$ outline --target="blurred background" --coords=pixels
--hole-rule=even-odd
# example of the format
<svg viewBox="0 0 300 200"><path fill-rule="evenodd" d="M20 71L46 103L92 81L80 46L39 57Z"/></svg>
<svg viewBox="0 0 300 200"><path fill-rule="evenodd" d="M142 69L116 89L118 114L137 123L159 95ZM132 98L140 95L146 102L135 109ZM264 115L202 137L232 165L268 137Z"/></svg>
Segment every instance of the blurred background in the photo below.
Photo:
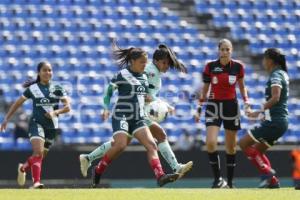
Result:
<svg viewBox="0 0 300 200"><path fill-rule="evenodd" d="M22 83L28 79L36 77L36 65L43 60L49 61L53 66L54 80L63 84L72 99L72 113L60 117L60 133L43 168L47 168L44 179L61 179L74 181L78 184L88 180L81 180L77 157L80 153L90 151L100 144L111 139L111 121L103 122L100 117L104 89L109 80L118 69L111 58L111 43L114 38L120 47L134 46L145 48L150 57L160 42L169 45L177 54L178 58L184 62L188 68L189 74L181 74L170 70L163 78L163 85L160 96L176 107L176 114L167 118L162 124L174 146L179 161L195 160L195 167L188 177L193 182L181 181L189 186L204 186L211 183L204 179L211 176L205 151L205 130L204 117L199 124L193 121L192 114L195 104L194 94L202 86L201 73L206 62L217 58L217 44L220 39L227 38L233 42L235 58L245 63L245 79L251 103L259 105L263 102L266 79L261 63L263 51L269 47L280 48L287 57L290 80L289 116L290 123L288 131L279 141L279 145L270 153L271 159L280 176L287 177L285 184L290 184L289 179L292 170L289 152L296 147L300 138L300 89L300 50L300 0L231 0L72 0L0 0L0 120L1 122L8 108L23 92ZM17 163L24 160L31 150L31 146L27 137L27 122L31 112L31 102L27 102L16 114L7 131L0 134L0 169L8 172L0 175L1 183L15 178ZM114 184L113 179L145 179L152 178L151 170L144 168L147 164L144 150L134 141L121 158L117 160L107 172L107 184ZM250 177L258 175L254 169L247 169L248 161L240 154L236 175L240 177ZM239 137L244 134L246 129L256 124L242 117L242 126L243 130L239 131ZM218 138L221 151L224 140L224 130L222 130ZM135 182L132 186L143 186L142 182ZM252 184L246 178L245 187ZM135 159L134 163L131 162L133 157L142 159ZM118 168L122 164L125 169Z"/></svg>

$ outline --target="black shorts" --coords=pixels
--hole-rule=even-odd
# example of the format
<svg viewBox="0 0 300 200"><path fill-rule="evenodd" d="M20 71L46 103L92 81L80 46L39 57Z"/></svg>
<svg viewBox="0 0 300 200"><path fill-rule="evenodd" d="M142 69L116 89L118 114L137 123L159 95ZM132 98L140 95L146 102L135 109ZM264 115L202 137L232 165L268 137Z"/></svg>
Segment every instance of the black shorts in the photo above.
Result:
<svg viewBox="0 0 300 200"><path fill-rule="evenodd" d="M240 112L238 103L236 99L232 100L224 100L220 101L216 100L209 100L207 103L205 115L206 127L211 126L216 126L221 127L222 123L223 123L224 129L231 130L239 130L241 129L240 122Z"/></svg>

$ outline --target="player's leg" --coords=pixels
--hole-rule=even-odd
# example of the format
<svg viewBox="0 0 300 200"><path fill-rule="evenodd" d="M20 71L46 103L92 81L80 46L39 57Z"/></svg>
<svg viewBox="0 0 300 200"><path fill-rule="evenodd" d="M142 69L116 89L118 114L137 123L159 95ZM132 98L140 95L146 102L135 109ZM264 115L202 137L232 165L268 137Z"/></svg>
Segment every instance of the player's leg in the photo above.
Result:
<svg viewBox="0 0 300 200"><path fill-rule="evenodd" d="M179 178L183 177L186 173L192 169L193 163L192 161L189 162L185 164L179 164L174 153L169 144L166 133L160 125L154 122L152 122L150 126L148 126L154 138L157 140L158 144L158 148L160 152L163 157L167 162L174 172L175 172L181 175L180 176Z"/></svg>
<svg viewBox="0 0 300 200"><path fill-rule="evenodd" d="M231 130L225 129L225 141L226 155L226 159L227 177L227 183L230 188L232 188L234 187L233 183L234 171L236 164L235 160L237 141L237 131L235 130Z"/></svg>
<svg viewBox="0 0 300 200"><path fill-rule="evenodd" d="M88 154L80 154L79 159L81 172L83 176L84 177L88 176L87 175L88 168L90 167L92 162L97 159L100 158L102 158L109 149L111 148L113 140L111 140L109 141L104 143Z"/></svg>
<svg viewBox="0 0 300 200"><path fill-rule="evenodd" d="M157 150L157 146L154 140L148 127L146 126L142 126L140 127L135 129L133 132L134 137L146 148L148 160L153 171L156 177L158 185L161 187L167 183L175 181L179 176L179 174L165 174L162 168L158 155Z"/></svg>
<svg viewBox="0 0 300 200"><path fill-rule="evenodd" d="M213 188L222 188L227 187L227 185L226 181L222 178L221 174L220 161L219 153L217 150L217 142L218 134L220 130L220 127L218 126L207 126L206 144L207 148L208 155L209 159L209 163L211 167L214 177L214 181L212 187Z"/></svg>
<svg viewBox="0 0 300 200"><path fill-rule="evenodd" d="M125 149L127 147L128 141L128 133L124 131L117 131L119 132L115 132L113 137L114 141L114 145L110 148L99 162L93 171L93 180L92 187L96 187L99 183L102 175L106 169L114 159L118 157Z"/></svg>
<svg viewBox="0 0 300 200"><path fill-rule="evenodd" d="M29 124L29 135L32 147L33 153L25 162L26 163L20 163L18 166L18 174L17 181L20 186L24 185L26 181L26 172L28 172L31 170L33 180L34 184L34 188L42 188L43 186L44 185L40 183L40 177L42 161L43 157L45 134L44 129L38 124L31 120Z"/></svg>

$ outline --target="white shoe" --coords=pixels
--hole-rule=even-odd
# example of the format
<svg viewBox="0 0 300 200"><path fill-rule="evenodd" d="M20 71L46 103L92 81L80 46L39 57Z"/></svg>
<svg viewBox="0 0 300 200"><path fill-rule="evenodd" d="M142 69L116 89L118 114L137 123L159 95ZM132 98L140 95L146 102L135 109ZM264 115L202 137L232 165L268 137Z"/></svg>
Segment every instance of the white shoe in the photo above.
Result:
<svg viewBox="0 0 300 200"><path fill-rule="evenodd" d="M91 165L91 164L87 158L87 155L85 154L80 154L79 159L80 163L80 167L81 171L83 177L87 177L87 173L88 169Z"/></svg>
<svg viewBox="0 0 300 200"><path fill-rule="evenodd" d="M189 161L188 163L184 164L179 164L179 166L176 171L176 173L180 174L179 175L179 178L178 179L182 178L185 174L191 170L193 166L193 161Z"/></svg>
<svg viewBox="0 0 300 200"><path fill-rule="evenodd" d="M23 165L22 163L19 163L17 171L18 171L17 181L18 185L22 186L25 185L26 179L26 172L22 172L21 169Z"/></svg>
<svg viewBox="0 0 300 200"><path fill-rule="evenodd" d="M31 189L43 189L44 188L44 184L40 183L41 182L37 182L33 184L34 185L29 188Z"/></svg>

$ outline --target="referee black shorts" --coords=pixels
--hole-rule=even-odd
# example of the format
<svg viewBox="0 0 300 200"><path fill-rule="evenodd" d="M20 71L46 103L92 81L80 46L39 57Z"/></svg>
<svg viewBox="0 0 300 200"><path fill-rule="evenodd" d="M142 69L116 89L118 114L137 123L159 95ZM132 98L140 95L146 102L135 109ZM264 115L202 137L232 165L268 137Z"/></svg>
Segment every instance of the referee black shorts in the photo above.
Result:
<svg viewBox="0 0 300 200"><path fill-rule="evenodd" d="M221 126L223 122L224 128L224 129L231 130L239 130L241 129L240 122L240 112L238 103L236 99L232 99L234 100L209 100L207 103L205 114L206 127L211 126L216 126L221 127Z"/></svg>

